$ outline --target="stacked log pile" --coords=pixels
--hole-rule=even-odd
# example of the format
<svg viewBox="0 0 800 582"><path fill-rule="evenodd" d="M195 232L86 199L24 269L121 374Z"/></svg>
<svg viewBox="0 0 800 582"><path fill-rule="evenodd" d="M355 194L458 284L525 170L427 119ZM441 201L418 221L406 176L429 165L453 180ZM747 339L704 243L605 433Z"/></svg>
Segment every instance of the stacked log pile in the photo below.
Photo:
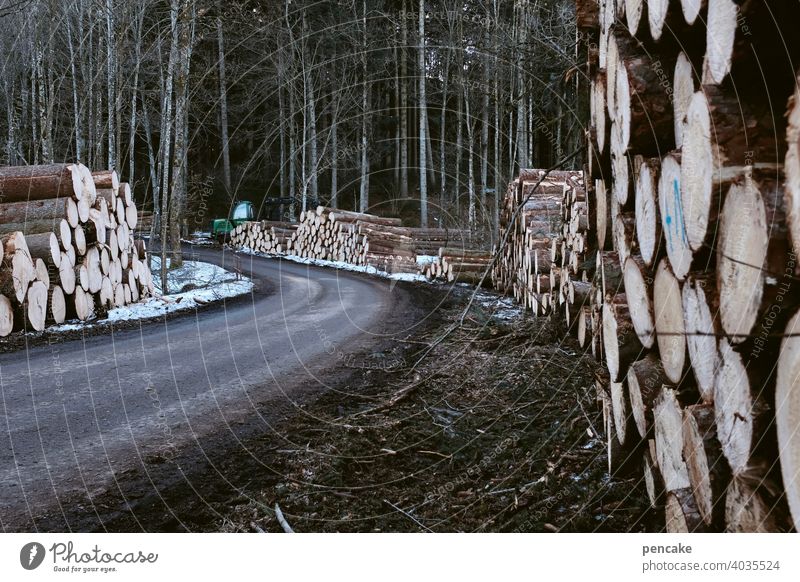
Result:
<svg viewBox="0 0 800 582"><path fill-rule="evenodd" d="M301 213L299 223L248 222L234 228L231 234L231 245L271 254L297 256L303 258L346 263L355 266L373 267L380 272L420 274L417 256L435 253L442 247L469 248L469 231L435 228L412 228L402 226L402 219L382 217L374 215L319 206ZM474 270L464 267L465 278Z"/></svg>
<svg viewBox="0 0 800 582"><path fill-rule="evenodd" d="M583 258L586 254L585 233L588 220L582 172L531 170L523 170L509 186L501 211L499 241L505 241L504 245L495 251L498 255L492 273L492 283L495 289L511 296L538 315L548 314L564 304L573 304L576 294L583 294L582 284L586 279Z"/></svg>
<svg viewBox="0 0 800 582"><path fill-rule="evenodd" d="M287 249L292 236L299 226L291 222L271 221L261 221L259 222L246 222L233 228L230 234L231 244L236 247L245 247L257 252L272 254L283 254Z"/></svg>
<svg viewBox="0 0 800 582"><path fill-rule="evenodd" d="M143 242L134 239L132 232L137 227L138 216L129 185L120 183L114 171L91 172L82 164L51 164L38 166L0 167L0 337L21 329L42 331L48 323L61 323L70 318L85 320L104 310L136 301L153 293L153 284Z"/></svg>
<svg viewBox="0 0 800 582"><path fill-rule="evenodd" d="M433 281L439 280L447 282L458 282L476 285L481 284L488 287L492 281L490 276L484 276L492 260L492 255L489 251L478 249L461 247L457 248L440 247L434 259L428 263L423 272L427 279Z"/></svg>
<svg viewBox="0 0 800 582"><path fill-rule="evenodd" d="M785 531L800 526L800 286L796 251L800 242L800 94L796 77L784 71L800 51L800 40L787 27L800 17L800 4L722 0L576 0L583 36L597 39L597 50L588 49L586 70L592 80L590 93L588 229L596 264L587 312L582 313L584 340L606 367L598 382L598 394L605 411L610 470L619 474L640 466L653 507L663 507L667 531Z"/></svg>

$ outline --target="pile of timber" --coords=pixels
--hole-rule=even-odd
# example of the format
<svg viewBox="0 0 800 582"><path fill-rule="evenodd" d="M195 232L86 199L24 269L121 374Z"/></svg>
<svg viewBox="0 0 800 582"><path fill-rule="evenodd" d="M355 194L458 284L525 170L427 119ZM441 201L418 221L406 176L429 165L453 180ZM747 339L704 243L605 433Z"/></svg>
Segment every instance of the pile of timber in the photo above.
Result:
<svg viewBox="0 0 800 582"><path fill-rule="evenodd" d="M401 219L385 217L319 206L302 212L298 223L249 222L235 227L231 234L231 245L271 254L291 255L303 258L345 263L356 266L367 266L383 272L419 274L420 270L417 260L417 254L428 254L449 245L459 248L468 248L469 231L434 228L414 228L402 226Z"/></svg>
<svg viewBox="0 0 800 582"><path fill-rule="evenodd" d="M258 222L245 222L233 228L230 234L230 241L233 246L247 248L257 252L271 254L284 254L287 249L292 236L299 226L295 223L276 221L260 221Z"/></svg>
<svg viewBox="0 0 800 582"><path fill-rule="evenodd" d="M488 287L491 283L491 276L483 277L492 260L493 255L488 251L479 249L442 247L438 249L438 254L425 266L423 273L429 281L459 282L475 285L482 284Z"/></svg>
<svg viewBox="0 0 800 582"><path fill-rule="evenodd" d="M583 340L606 365L595 386L605 414L610 472L619 474L641 469L652 506L664 509L667 531L786 531L800 526L800 269L796 254L800 241L800 89L790 64L800 53L800 41L790 28L800 17L797 2L768 3L763 0L577 0L578 24L584 36L597 39L584 54L591 83L588 174L589 234L595 263L588 308L581 313Z"/></svg>
<svg viewBox="0 0 800 582"><path fill-rule="evenodd" d="M492 271L492 285L499 292L510 295L537 315L547 314L566 302L574 300L576 284L584 279L582 259L586 251L581 242L585 237L585 228L581 229L581 222L586 225L585 211L586 205L582 171L569 171L522 170L517 178L510 183L502 206L499 239L506 244L494 250L498 256Z"/></svg>
<svg viewBox="0 0 800 582"><path fill-rule="evenodd" d="M92 172L82 164L51 164L35 166L0 167L0 337L21 329L41 331L48 324L58 324L72 318L85 320L104 310L134 302L153 293L153 285L143 241L134 240L132 233L137 225L138 216L129 185L120 182L114 171Z"/></svg>

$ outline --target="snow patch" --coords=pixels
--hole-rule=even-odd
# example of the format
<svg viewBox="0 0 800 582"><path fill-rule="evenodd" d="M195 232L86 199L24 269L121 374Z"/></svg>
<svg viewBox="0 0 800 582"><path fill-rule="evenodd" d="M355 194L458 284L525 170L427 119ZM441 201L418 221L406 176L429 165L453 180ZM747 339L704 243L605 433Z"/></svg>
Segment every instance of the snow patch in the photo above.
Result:
<svg viewBox="0 0 800 582"><path fill-rule="evenodd" d="M522 317L525 312L521 306L515 303L513 299L509 297L505 297L483 290L479 290L476 295L476 300L479 304L490 312L494 318L504 320L514 320Z"/></svg>
<svg viewBox="0 0 800 582"><path fill-rule="evenodd" d="M250 279L208 263L196 261L184 261L183 266L168 272L168 285L170 289L179 289L179 292L161 296L160 265L160 256L151 256L151 262L156 295L140 302L109 310L106 319L84 322L72 322L47 328L51 332L65 332L117 322L163 317L168 314L197 308L213 302L252 292L254 285Z"/></svg>

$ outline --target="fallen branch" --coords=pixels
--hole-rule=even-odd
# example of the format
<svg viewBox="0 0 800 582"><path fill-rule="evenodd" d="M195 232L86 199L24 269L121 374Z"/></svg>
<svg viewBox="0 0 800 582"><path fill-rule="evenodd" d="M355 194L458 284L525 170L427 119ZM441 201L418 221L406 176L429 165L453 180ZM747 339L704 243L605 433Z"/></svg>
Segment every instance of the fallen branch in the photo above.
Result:
<svg viewBox="0 0 800 582"><path fill-rule="evenodd" d="M275 515L277 520L280 525L285 533L295 533L294 531L286 520L277 502L276 501L274 508Z"/></svg>

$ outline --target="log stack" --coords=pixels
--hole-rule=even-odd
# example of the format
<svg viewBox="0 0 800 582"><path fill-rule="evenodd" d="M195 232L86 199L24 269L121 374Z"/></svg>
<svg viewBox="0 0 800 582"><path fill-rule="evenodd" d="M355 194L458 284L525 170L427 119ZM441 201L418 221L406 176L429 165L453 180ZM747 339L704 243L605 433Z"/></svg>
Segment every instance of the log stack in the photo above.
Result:
<svg viewBox="0 0 800 582"><path fill-rule="evenodd" d="M246 222L234 227L229 235L232 246L247 248L257 252L271 254L282 254L288 250L288 246L292 236L299 226L295 223L276 221L261 221L257 222Z"/></svg>
<svg viewBox="0 0 800 582"><path fill-rule="evenodd" d="M440 247L438 250L438 254L428 263L423 272L427 279L431 281L458 282L476 285L481 284L488 287L491 282L491 276L484 276L492 260L492 255L489 251L478 249Z"/></svg>
<svg viewBox="0 0 800 582"><path fill-rule="evenodd" d="M402 220L320 206L301 213L299 223L249 222L235 227L231 233L231 244L235 247L247 248L258 252L342 263L362 267L371 267L381 272L421 274L417 256L435 253L443 246L467 251L475 248L468 231L436 228L412 228L402 226ZM448 270L450 274L464 272L464 281L474 278L473 262L464 262L463 269ZM481 255L487 257L485 250Z"/></svg>
<svg viewBox="0 0 800 582"><path fill-rule="evenodd" d="M598 39L597 50L586 50L586 73L591 77L587 177L588 237L596 247L589 309L583 314L583 338L607 369L597 388L606 411L612 472L621 471L625 461L639 457L653 507L663 507L667 531L784 531L800 527L800 341L800 274L796 254L800 239L800 92L788 64L800 51L800 39L783 29L800 18L800 4L722 0L576 0L584 35Z"/></svg>
<svg viewBox="0 0 800 582"><path fill-rule="evenodd" d="M21 329L41 331L50 323L61 323L70 318L85 320L104 310L137 301L154 291L143 242L133 239L133 230L137 227L138 215L129 185L120 182L115 171L92 172L82 164L51 164L45 165L0 168L0 337Z"/></svg>
<svg viewBox="0 0 800 582"><path fill-rule="evenodd" d="M563 305L574 302L576 294L581 295L586 277L583 267L583 258L587 250L585 233L588 222L582 172L564 171L522 170L517 178L509 184L501 211L499 240L505 244L495 251L498 256L492 272L492 283L495 289L511 296L535 314L544 315Z"/></svg>

